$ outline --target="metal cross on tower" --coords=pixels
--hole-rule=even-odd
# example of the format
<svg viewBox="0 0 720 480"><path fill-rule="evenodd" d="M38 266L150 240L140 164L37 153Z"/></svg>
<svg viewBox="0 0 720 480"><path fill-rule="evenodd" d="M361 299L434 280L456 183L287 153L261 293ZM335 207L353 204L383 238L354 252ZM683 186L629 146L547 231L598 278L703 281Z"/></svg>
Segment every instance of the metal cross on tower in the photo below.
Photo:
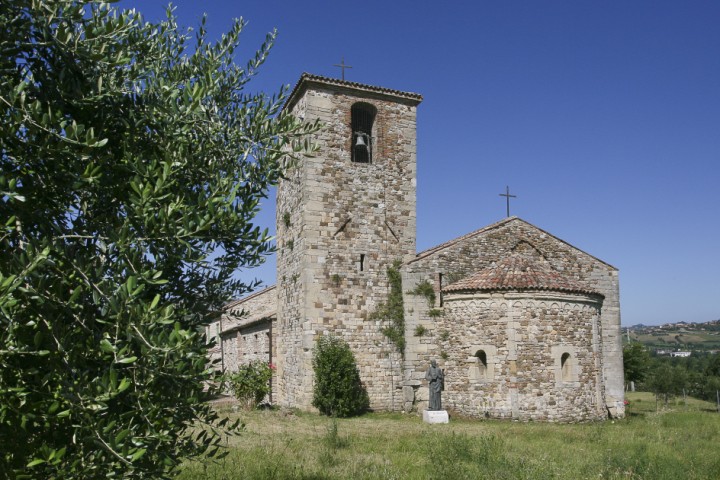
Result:
<svg viewBox="0 0 720 480"><path fill-rule="evenodd" d="M352 66L346 65L344 63L344 56L341 60L341 64L335 64L332 66L340 67L342 71L342 74L341 74L343 82L345 79L345 69L348 68L353 68Z"/></svg>
<svg viewBox="0 0 720 480"><path fill-rule="evenodd" d="M511 216L510 215L510 198L517 198L517 196L515 195L511 195L509 192L509 186L506 186L506 193L502 194L499 194L499 196L503 196L506 197L506 209L507 217Z"/></svg>

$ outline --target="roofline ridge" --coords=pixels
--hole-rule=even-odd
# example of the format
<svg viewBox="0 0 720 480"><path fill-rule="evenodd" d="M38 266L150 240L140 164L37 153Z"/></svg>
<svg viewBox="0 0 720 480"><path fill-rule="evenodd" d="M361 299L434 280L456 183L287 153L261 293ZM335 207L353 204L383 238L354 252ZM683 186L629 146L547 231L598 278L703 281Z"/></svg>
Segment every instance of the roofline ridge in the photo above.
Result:
<svg viewBox="0 0 720 480"><path fill-rule="evenodd" d="M513 220L523 220L516 216L512 216L503 219L470 232L427 249L416 254L415 258L405 263L408 264L413 263L432 254L444 249L466 239L471 238L476 235L480 234L498 227Z"/></svg>
<svg viewBox="0 0 720 480"><path fill-rule="evenodd" d="M421 94L367 84L339 79L303 72L288 96L286 101L281 110L287 110L295 103L296 98L304 84L312 81L332 86L363 90L379 94L400 97L420 103L424 98Z"/></svg>
<svg viewBox="0 0 720 480"><path fill-rule="evenodd" d="M232 300L223 305L222 309L227 310L247 301L267 292L275 288L276 288L277 284L273 284L258 291L251 293L251 294L241 298Z"/></svg>
<svg viewBox="0 0 720 480"><path fill-rule="evenodd" d="M618 268L607 262L575 246L555 235L517 216L510 216L491 224L455 238L420 252L416 254L415 258L406 262L405 265L411 264L459 242L499 227L512 221L519 221L536 229L573 249L574 249L618 272Z"/></svg>

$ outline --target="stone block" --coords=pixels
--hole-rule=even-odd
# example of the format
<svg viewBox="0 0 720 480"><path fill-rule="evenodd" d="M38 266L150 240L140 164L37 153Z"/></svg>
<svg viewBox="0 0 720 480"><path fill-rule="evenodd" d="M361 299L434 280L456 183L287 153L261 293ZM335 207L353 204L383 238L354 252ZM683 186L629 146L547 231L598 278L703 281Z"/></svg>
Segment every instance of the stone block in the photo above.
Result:
<svg viewBox="0 0 720 480"><path fill-rule="evenodd" d="M429 399L429 391L428 387L420 387L415 394L415 397L417 401L428 401Z"/></svg>
<svg viewBox="0 0 720 480"><path fill-rule="evenodd" d="M405 402L413 402L415 398L415 393L413 387L409 386L406 386L402 388L403 392L403 397Z"/></svg>
<svg viewBox="0 0 720 480"><path fill-rule="evenodd" d="M435 411L423 410L423 420L425 423L432 424L442 423L446 424L449 423L449 416L446 410Z"/></svg>

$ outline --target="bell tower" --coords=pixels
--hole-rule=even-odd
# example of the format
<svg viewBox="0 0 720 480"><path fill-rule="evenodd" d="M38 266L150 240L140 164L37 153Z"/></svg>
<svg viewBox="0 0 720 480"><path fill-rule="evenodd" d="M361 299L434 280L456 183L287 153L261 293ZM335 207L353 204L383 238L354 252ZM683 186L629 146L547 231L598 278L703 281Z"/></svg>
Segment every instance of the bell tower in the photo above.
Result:
<svg viewBox="0 0 720 480"><path fill-rule="evenodd" d="M320 147L315 157L302 160L289 171L278 186L276 219L277 225L278 342L277 355L278 400L280 404L307 407L311 405L313 380L312 355L318 335L330 334L344 338L355 355L361 378L371 398L371 407L390 410L401 409L401 355L382 333L383 323L370 316L388 297L387 268L398 260L403 262L414 258L416 251L416 109L422 99L421 95L307 74L303 74L283 108L306 121L320 120L322 127L313 140Z"/></svg>

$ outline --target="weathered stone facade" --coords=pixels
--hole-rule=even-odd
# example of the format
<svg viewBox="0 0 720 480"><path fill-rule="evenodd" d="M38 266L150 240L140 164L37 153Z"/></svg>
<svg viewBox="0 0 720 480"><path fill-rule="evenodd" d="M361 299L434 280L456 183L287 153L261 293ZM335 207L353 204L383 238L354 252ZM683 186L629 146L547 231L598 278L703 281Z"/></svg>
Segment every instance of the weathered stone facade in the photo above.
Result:
<svg viewBox="0 0 720 480"><path fill-rule="evenodd" d="M277 286L229 305L221 320L208 327L209 336L220 332L223 361L225 369L265 354L277 366L272 400L280 405L311 408L313 378L312 353L318 335L331 334L343 337L353 350L374 410L421 410L428 397L423 378L428 363L434 357L446 371L445 405L465 415L558 421L574 421L623 414L623 386L617 270L526 222L513 217L416 255L415 251L416 159L415 124L419 95L304 74L284 108L306 121L320 120L324 126L314 139L321 153L294 166L277 189ZM550 268L594 293L558 291L448 292L444 287L493 265L512 254L540 255ZM400 260L405 304L406 346L403 357L381 331L387 323L372 316L389 295L387 267ZM570 353L576 380L558 381L558 353ZM425 297L408 293L427 280L435 287L435 305L429 305ZM494 360L480 373L473 357L479 349ZM357 132L355 109L368 114L367 133ZM365 162L352 151L367 144ZM258 343L263 333L270 341Z"/></svg>
<svg viewBox="0 0 720 480"><path fill-rule="evenodd" d="M386 268L396 259L409 260L415 253L415 115L420 96L307 76L303 76L285 108L307 121L320 120L325 127L314 140L321 153L297 166L279 186L277 200L278 262L278 333L283 340L279 346L277 360L280 389L285 395L278 400L285 405L309 405L312 393L313 375L311 363L313 346L317 335L332 333L345 339L354 351L373 408L394 409L401 379L401 357L381 332L381 321L370 321L368 316L387 296ZM351 155L353 138L351 108L359 102L372 106L375 112L371 135L372 159L366 163L352 162Z"/></svg>
<svg viewBox="0 0 720 480"><path fill-rule="evenodd" d="M546 292L508 293L482 293L448 296L446 317L438 322L438 327L451 332L447 340L438 342L440 350L449 356L444 362L446 378L446 408L468 416L550 421L581 421L607 418L603 392L599 338L599 304L586 296L550 294Z"/></svg>
<svg viewBox="0 0 720 480"><path fill-rule="evenodd" d="M255 360L265 361L270 363L274 361L277 344L277 335L275 335L277 296L276 287L272 286L238 301L227 304L221 318L207 327L206 334L209 340L215 340L215 345L210 351L210 359L219 368L226 371L236 371L238 365L248 363ZM277 376L273 376L272 392L277 391ZM269 401L275 401L271 392Z"/></svg>
<svg viewBox="0 0 720 480"><path fill-rule="evenodd" d="M600 313L601 345L603 364L603 380L608 411L611 416L624 416L624 386L620 324L618 270L546 232L516 217L511 217L421 253L413 260L405 265L403 271L403 287L405 291L413 290L419 282L430 281L436 288L436 303L432 312L424 299L417 296L406 296L406 338L408 342L408 350L406 354L405 375L406 382L417 388L422 378L422 370L439 352L438 338L442 333L437 320L445 315L443 287L494 264L516 251L527 249L537 250L542 255L552 268L568 278L589 286L604 297ZM429 333L421 337L413 336L419 325ZM421 402L426 395L421 390L418 395Z"/></svg>

